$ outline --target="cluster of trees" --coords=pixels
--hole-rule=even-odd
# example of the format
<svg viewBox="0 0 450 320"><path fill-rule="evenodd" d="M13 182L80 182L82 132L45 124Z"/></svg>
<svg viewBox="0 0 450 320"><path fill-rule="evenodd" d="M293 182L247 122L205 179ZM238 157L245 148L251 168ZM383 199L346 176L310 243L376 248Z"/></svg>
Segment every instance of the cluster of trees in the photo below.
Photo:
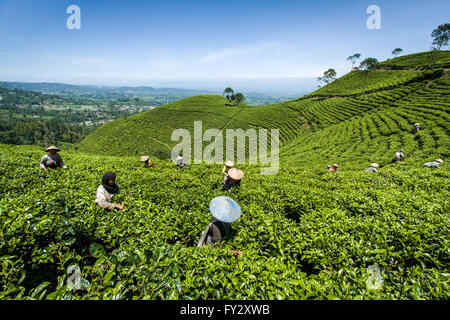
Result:
<svg viewBox="0 0 450 320"><path fill-rule="evenodd" d="M53 120L42 121L24 120L15 120L11 121L0 121L0 144L30 145L32 144L37 145L46 146L60 142L75 143L81 140L91 132L95 128L86 126L74 125Z"/></svg>
<svg viewBox="0 0 450 320"><path fill-rule="evenodd" d="M226 98L227 98L229 102L238 106L245 100L245 96L243 94L239 92L235 94L234 93L233 89L229 87L228 87L224 90L224 94Z"/></svg>

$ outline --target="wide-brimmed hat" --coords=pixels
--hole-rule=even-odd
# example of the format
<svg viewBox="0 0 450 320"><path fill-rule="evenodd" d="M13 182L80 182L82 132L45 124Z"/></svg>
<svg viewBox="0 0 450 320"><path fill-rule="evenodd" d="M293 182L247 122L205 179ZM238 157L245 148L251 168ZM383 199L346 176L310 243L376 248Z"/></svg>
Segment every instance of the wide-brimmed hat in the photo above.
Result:
<svg viewBox="0 0 450 320"><path fill-rule="evenodd" d="M177 159L178 160L183 160L183 157L182 156L178 156Z"/></svg>
<svg viewBox="0 0 450 320"><path fill-rule="evenodd" d="M141 156L140 160L142 161L140 162L144 162L149 160L149 156Z"/></svg>
<svg viewBox="0 0 450 320"><path fill-rule="evenodd" d="M211 214L218 220L222 222L229 223L233 222L239 219L241 215L241 209L239 205L238 205L236 201L228 197L222 196L218 196L210 201L209 207Z"/></svg>
<svg viewBox="0 0 450 320"><path fill-rule="evenodd" d="M375 163L373 163L372 162L371 167L379 167L379 164Z"/></svg>
<svg viewBox="0 0 450 320"><path fill-rule="evenodd" d="M442 163L445 162L441 159L437 159L436 162Z"/></svg>
<svg viewBox="0 0 450 320"><path fill-rule="evenodd" d="M225 162L225 166L229 167L233 167L234 165L233 161L229 161L231 160Z"/></svg>
<svg viewBox="0 0 450 320"><path fill-rule="evenodd" d="M244 174L244 172L236 168L232 168L228 171L228 175L234 180L241 180L243 178Z"/></svg>
<svg viewBox="0 0 450 320"><path fill-rule="evenodd" d="M338 164L334 164L333 167L338 167Z"/></svg>
<svg viewBox="0 0 450 320"><path fill-rule="evenodd" d="M54 150L58 151L62 151L60 149L53 145L52 145L45 150L47 151Z"/></svg>

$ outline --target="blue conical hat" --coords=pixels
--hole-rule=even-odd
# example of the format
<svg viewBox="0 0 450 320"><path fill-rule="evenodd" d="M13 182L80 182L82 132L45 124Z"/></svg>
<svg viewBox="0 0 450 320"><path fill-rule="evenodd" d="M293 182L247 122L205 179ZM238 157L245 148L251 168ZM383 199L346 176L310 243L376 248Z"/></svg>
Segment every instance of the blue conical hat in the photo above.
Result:
<svg viewBox="0 0 450 320"><path fill-rule="evenodd" d="M228 197L222 196L218 196L211 201L209 206L211 214L218 220L222 222L230 223L238 220L241 214L241 209L237 202L232 199Z"/></svg>

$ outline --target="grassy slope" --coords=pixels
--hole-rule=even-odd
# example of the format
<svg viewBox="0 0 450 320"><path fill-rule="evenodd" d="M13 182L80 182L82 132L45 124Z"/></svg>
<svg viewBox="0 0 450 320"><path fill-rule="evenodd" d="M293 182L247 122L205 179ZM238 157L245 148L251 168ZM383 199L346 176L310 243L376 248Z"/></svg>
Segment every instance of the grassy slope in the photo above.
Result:
<svg viewBox="0 0 450 320"><path fill-rule="evenodd" d="M99 153L137 154L161 149L168 143L173 128L192 127L194 120L203 120L205 126L221 128L281 127L283 144L280 173L274 176L261 176L258 166L242 166L246 174L241 187L230 194L241 205L243 216L233 227L236 231L235 237L224 245L224 249L241 249L244 254L238 259L217 248L195 249L196 241L209 221L208 204L213 197L226 194L218 188L222 178L220 165L193 166L183 171L176 170L170 161L157 161L158 170L143 169L138 157L114 157L62 151L63 157L70 170L49 172L46 180L36 164L44 152L38 147L0 145L0 255L3 267L0 279L0 298L110 299L115 298L166 299L356 299L448 299L448 239L449 231L448 198L449 109L448 92L450 83L448 74L435 79L419 80L358 96L308 97L270 106L254 108L226 107L226 100L219 96L203 96L182 100L159 109L110 123L84 141L86 150ZM119 213L100 210L94 203L96 187L103 172L112 170L117 173L122 192L115 200L124 203L128 209ZM90 281L91 289L71 292L65 286L67 268L72 262L80 266L83 277ZM377 265L383 270L384 284L382 290L369 291L366 285L368 275L365 269L370 265ZM93 242L105 246L108 259L94 259L88 249ZM422 163L440 156L446 161L440 170L422 169ZM402 146L409 157L402 163L390 164L394 152ZM374 160L383 165L379 174L367 174L361 170ZM338 161L342 170L337 175L323 170L325 165ZM422 122L423 131L415 135L409 132L415 121Z"/></svg>
<svg viewBox="0 0 450 320"><path fill-rule="evenodd" d="M176 142L170 141L173 129L184 128L192 132L194 121L203 121L203 131L209 128L225 129L276 128L280 130L280 143L291 150L300 141L305 142L308 137L322 129L333 130L331 126L347 121L358 119L374 112L381 112L380 117L389 112L389 109L398 104L412 95L420 96L422 88L437 80L436 69L434 74L429 70L409 70L422 61L426 65L429 53L421 53L389 60L390 65L397 63L408 68L404 70L377 70L369 74L364 95L360 95L364 75L359 72L352 72L342 77L325 87L298 99L269 106L253 107L236 107L227 105L226 99L220 96L199 96L180 100L171 104L130 117L116 120L101 127L80 143L80 150L98 154L121 155L135 155L147 153L160 157L167 157ZM415 120L410 117L405 122L393 124L402 131L407 131L414 121L422 121L434 126L433 118L420 116L420 112L425 113L434 108L433 96L429 96L430 99L424 98L423 110L417 110ZM445 122L448 116L445 96L448 90L444 87L436 91L441 101L438 107ZM443 63L450 57L450 51L441 52L438 62ZM354 143L364 138L360 134L359 139L354 138ZM447 81L447 76L443 75L440 81ZM302 151L308 146L302 146L297 153ZM365 148L358 151L365 153ZM333 161L331 155L327 160ZM434 86L427 88L433 91ZM310 149L318 146L310 145ZM325 98L330 95L334 97Z"/></svg>

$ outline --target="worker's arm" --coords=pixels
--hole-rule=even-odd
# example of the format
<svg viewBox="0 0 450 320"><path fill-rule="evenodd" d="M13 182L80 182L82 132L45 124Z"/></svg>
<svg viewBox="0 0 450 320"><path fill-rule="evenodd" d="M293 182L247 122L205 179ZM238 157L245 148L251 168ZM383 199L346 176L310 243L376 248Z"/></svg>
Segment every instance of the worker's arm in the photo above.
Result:
<svg viewBox="0 0 450 320"><path fill-rule="evenodd" d="M98 189L97 192L96 200L95 202L101 207L107 209L111 209L111 210L117 207L117 204L110 202L109 200L103 192L102 189Z"/></svg>
<svg viewBox="0 0 450 320"><path fill-rule="evenodd" d="M45 163L46 155L44 155L41 159L40 163L40 167L45 171L46 171Z"/></svg>
<svg viewBox="0 0 450 320"><path fill-rule="evenodd" d="M61 167L65 169L67 168L60 154L57 154L56 158L57 164Z"/></svg>

